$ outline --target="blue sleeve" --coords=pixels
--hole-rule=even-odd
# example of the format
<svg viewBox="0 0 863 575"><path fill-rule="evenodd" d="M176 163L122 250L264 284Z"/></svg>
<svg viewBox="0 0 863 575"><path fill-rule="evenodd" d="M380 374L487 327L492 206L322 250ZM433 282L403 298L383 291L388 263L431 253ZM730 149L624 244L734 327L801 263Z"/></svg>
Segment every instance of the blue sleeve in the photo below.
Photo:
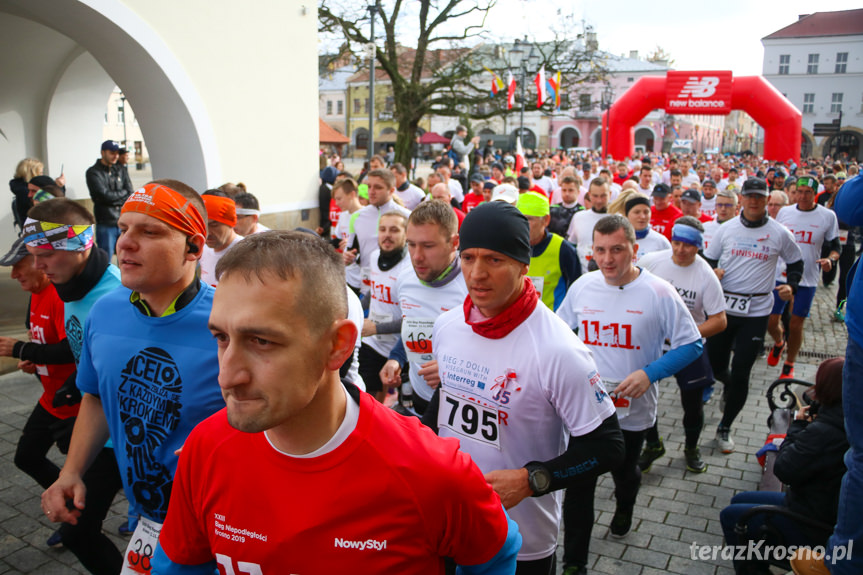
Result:
<svg viewBox="0 0 863 575"><path fill-rule="evenodd" d="M559 262L562 274L566 279L566 285L567 289L577 279L581 276L582 272L580 262L575 248L569 242L565 241L561 243Z"/></svg>
<svg viewBox="0 0 863 575"><path fill-rule="evenodd" d="M399 362L400 365L404 365L408 361L406 351L405 351L402 337L400 334L398 340L393 348L390 353L388 359L393 359Z"/></svg>
<svg viewBox="0 0 863 575"><path fill-rule="evenodd" d="M844 183L837 193L834 206L838 218L850 226L858 226L863 225L863 192L863 176L858 175Z"/></svg>
<svg viewBox="0 0 863 575"><path fill-rule="evenodd" d="M702 354L703 346L701 337L691 343L672 349L656 360L647 365L644 369L651 382L655 382L672 375L676 373L696 360Z"/></svg>
<svg viewBox="0 0 863 575"><path fill-rule="evenodd" d="M185 565L176 563L170 560L158 544L151 560L151 575L218 575L218 571L215 560L199 565Z"/></svg>
<svg viewBox="0 0 863 575"><path fill-rule="evenodd" d="M507 518L508 530L506 538L503 545L496 555L486 562L478 565L466 566L461 565L456 568L456 575L510 575L516 572L517 555L522 545L522 537L519 531L518 525L514 522L504 510Z"/></svg>

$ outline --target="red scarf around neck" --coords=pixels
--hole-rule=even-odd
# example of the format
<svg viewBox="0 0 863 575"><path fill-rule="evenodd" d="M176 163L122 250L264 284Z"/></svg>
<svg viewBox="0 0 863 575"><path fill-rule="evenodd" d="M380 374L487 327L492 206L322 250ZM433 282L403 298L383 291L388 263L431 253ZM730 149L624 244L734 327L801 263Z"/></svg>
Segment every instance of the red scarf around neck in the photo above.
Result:
<svg viewBox="0 0 863 575"><path fill-rule="evenodd" d="M479 322L470 322L470 314L473 304L469 293L466 297L463 307L466 322L472 329L477 334L490 339L500 339L506 336L523 322L535 309L539 298L538 294L531 280L525 276L523 291L514 303L498 315Z"/></svg>

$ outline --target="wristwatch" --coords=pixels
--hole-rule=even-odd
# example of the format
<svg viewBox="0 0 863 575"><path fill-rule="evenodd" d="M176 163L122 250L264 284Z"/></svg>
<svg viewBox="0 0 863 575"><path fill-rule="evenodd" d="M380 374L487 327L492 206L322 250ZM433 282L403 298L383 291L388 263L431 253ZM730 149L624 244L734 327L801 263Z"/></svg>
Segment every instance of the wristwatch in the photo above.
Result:
<svg viewBox="0 0 863 575"><path fill-rule="evenodd" d="M533 461L524 466L528 472L528 482L529 486L533 492L533 497L537 497L545 495L550 491L551 483L551 474L547 468L539 462Z"/></svg>

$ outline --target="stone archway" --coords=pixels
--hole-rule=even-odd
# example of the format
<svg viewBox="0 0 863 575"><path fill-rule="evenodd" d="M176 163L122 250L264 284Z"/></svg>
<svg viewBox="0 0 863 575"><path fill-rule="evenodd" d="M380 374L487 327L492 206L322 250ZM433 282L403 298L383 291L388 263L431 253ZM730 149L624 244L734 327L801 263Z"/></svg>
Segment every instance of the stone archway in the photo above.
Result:
<svg viewBox="0 0 863 575"><path fill-rule="evenodd" d="M643 146L646 152L653 152L654 148L656 135L654 131L650 128L643 126L635 130L634 140L636 146Z"/></svg>

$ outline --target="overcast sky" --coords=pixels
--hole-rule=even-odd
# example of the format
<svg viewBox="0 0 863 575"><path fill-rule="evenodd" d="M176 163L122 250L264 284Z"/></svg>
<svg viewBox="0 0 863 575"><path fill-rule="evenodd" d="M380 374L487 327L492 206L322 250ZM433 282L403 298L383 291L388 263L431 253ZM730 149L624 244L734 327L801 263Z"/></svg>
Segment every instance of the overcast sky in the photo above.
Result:
<svg viewBox="0 0 863 575"><path fill-rule="evenodd" d="M569 4L550 0L499 0L486 25L487 30L507 31L502 37L507 40L525 35L540 40L550 37L549 22L561 19L557 12L559 7L577 21L583 20L597 31L600 49L619 55L637 49L642 56L654 50L658 44L671 55L676 70L732 70L735 75L759 75L762 69L763 49L761 38L795 22L800 14L861 8L861 0L823 0L819 2L799 0L766 1L752 0L723 0L719 2L682 2L674 4L627 0L581 2Z"/></svg>

